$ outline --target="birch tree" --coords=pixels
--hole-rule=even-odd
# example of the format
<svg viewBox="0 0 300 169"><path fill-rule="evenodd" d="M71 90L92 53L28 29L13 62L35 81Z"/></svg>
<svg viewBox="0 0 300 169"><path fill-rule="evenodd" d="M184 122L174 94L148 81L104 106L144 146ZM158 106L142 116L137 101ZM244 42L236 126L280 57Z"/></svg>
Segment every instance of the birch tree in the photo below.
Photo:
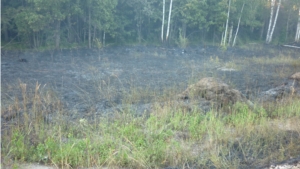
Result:
<svg viewBox="0 0 300 169"><path fill-rule="evenodd" d="M270 43L272 40L273 33L276 25L279 11L281 4L281 0L279 0L279 2L277 6L277 9L274 21L273 20L272 30L270 34L268 43Z"/></svg>
<svg viewBox="0 0 300 169"><path fill-rule="evenodd" d="M281 3L281 0L279 0L278 4L277 5L277 9L276 14L273 22L273 19L272 21L273 15L274 12L273 12L275 4L275 0L271 0L271 9L270 18L268 30L267 34L266 43L269 44L272 40L273 33L276 25L279 11Z"/></svg>
<svg viewBox="0 0 300 169"><path fill-rule="evenodd" d="M171 14L172 10L172 4L173 0L171 0L170 3L169 14L168 19L168 23L166 36L166 40L168 40L170 27Z"/></svg>
<svg viewBox="0 0 300 169"><path fill-rule="evenodd" d="M163 43L164 40L164 27L165 13L165 0L163 0L163 11L162 22L161 35L161 39Z"/></svg>
<svg viewBox="0 0 300 169"><path fill-rule="evenodd" d="M223 45L226 45L227 34L228 26L230 12L231 0L229 0L228 10L226 24L224 36L223 43Z"/></svg>
<svg viewBox="0 0 300 169"><path fill-rule="evenodd" d="M266 43L269 43L270 35L271 28L273 20L273 16L275 3L275 0L271 0L270 13L270 17L268 29L266 39Z"/></svg>
<svg viewBox="0 0 300 169"><path fill-rule="evenodd" d="M235 46L236 42L237 35L239 30L240 23L243 11L245 3L245 1L244 1L241 11L240 16L238 22L238 23L235 34L232 46Z"/></svg>
<svg viewBox="0 0 300 169"><path fill-rule="evenodd" d="M300 41L300 8L299 6L298 20L297 28L296 32L295 41L298 42Z"/></svg>

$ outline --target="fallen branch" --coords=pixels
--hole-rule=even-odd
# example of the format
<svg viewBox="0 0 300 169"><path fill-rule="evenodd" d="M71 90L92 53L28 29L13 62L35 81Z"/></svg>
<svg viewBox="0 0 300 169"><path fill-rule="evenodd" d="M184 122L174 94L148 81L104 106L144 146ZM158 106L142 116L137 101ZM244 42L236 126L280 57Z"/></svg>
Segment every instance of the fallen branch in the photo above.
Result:
<svg viewBox="0 0 300 169"><path fill-rule="evenodd" d="M298 46L286 45L282 45L285 47L295 48L300 49L300 47Z"/></svg>

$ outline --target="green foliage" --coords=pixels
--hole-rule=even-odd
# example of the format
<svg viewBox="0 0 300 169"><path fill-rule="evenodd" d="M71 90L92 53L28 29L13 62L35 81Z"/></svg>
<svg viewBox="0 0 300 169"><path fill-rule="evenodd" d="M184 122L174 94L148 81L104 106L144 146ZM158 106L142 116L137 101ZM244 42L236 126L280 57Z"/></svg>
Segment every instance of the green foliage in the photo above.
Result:
<svg viewBox="0 0 300 169"><path fill-rule="evenodd" d="M12 40L15 42L22 43L28 48L32 47L37 48L52 48L60 44L56 41L63 40L62 47L68 47L75 43L80 45L87 44L88 36L91 36L91 42L95 42L94 47L99 48L99 42L104 43L125 44L144 43L142 44L158 43L161 29L162 9L162 1L154 0L146 1L130 0L132 1L116 0L76 0L72 1L68 0L27 0L23 2L15 0L10 1L4 0L2 3L2 27L1 31L3 44ZM171 19L171 30L170 44L177 44L184 47L188 44L186 38L192 35L195 42L216 40L221 38L227 16L228 4L228 0L213 0L207 1L184 0L180 1L174 1ZM238 36L242 39L248 38L250 42L261 38L260 34L267 26L265 21L269 19L269 8L268 1L254 0L250 2L243 0L233 0L231 6L229 23L236 27L240 13L240 9L245 1L245 5L240 26L241 31ZM275 33L273 39L281 42L292 39L294 32L290 32L297 21L298 16L296 12L297 6L296 0L282 2L285 7L281 11ZM166 2L166 18L169 11L168 5L169 1ZM288 23L290 30L285 30ZM106 40L103 39L104 33L106 34ZM59 35L61 38L54 37ZM179 39L177 36L179 31Z"/></svg>
<svg viewBox="0 0 300 169"><path fill-rule="evenodd" d="M221 0L209 0L211 1L207 1L208 6L207 9L207 19L208 23L207 23L209 26L209 30L216 30L220 32L224 30L223 26L226 21L227 13L226 15L227 7L227 1Z"/></svg>
<svg viewBox="0 0 300 169"><path fill-rule="evenodd" d="M206 1L184 0L185 1L180 1L179 4L175 4L175 12L174 17L177 18L177 16L179 20L184 23L184 22L191 26L195 26L200 29L206 29L208 26L206 18L207 16L207 3Z"/></svg>
<svg viewBox="0 0 300 169"><path fill-rule="evenodd" d="M15 160L21 160L21 161L25 160L26 156L28 155L27 152L27 148L25 142L25 138L23 134L24 133L18 132L20 131L15 131L12 136L11 145L11 151L10 149L11 154Z"/></svg>

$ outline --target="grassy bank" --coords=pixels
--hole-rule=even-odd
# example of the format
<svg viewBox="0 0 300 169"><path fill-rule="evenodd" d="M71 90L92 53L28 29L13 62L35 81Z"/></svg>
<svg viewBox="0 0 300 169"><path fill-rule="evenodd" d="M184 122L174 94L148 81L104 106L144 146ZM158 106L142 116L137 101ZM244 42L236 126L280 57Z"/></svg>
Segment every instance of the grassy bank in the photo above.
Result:
<svg viewBox="0 0 300 169"><path fill-rule="evenodd" d="M226 115L213 110L207 113L202 113L196 109L191 112L186 112L185 110L175 109L171 106L156 106L150 116L136 116L130 110L107 117L99 117L91 119L81 119L71 122L64 119L64 115L67 111L62 107L60 102L53 92L43 88L37 83L35 88L31 89L24 84L20 84L19 89L22 94L22 98L16 99L6 109L2 108L2 114L8 113L14 114L5 118L15 117L8 122L2 121L1 150L2 166L13 166L17 162L38 162L52 165L63 168L89 167L130 168L163 168L169 166L192 168L240 168L248 166L258 166L291 158L299 155L300 149L300 99L291 98L274 104L258 105L253 109L248 108L246 104L238 103L232 108L231 113ZM51 116L51 121L45 120L45 116Z"/></svg>

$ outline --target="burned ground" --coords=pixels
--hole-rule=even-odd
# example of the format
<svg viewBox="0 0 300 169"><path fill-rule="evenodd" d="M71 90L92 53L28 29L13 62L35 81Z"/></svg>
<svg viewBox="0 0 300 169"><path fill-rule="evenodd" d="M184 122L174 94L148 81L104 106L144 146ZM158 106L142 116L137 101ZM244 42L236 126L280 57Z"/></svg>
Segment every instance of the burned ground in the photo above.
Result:
<svg viewBox="0 0 300 169"><path fill-rule="evenodd" d="M93 115L102 115L121 105L128 104L138 106L144 106L152 102L160 100L165 90L171 90L178 94L185 90L189 84L199 81L202 77L216 77L221 79L226 83L238 90L253 101L257 99L259 93L279 85L290 75L295 72L300 71L300 66L296 63L261 63L267 58L270 60L275 57L288 57L296 60L300 58L299 50L273 46L259 46L243 48L228 48L226 51L214 46L195 46L186 48L184 52L181 48L166 47L142 46L126 47L122 46L120 47L109 47L97 50L79 49L72 49L56 51L37 52L31 51L22 52L10 51L2 51L1 66L1 70L2 110L17 97L22 100L21 91L14 88L19 88L19 84L23 83L27 84L27 88L34 88L37 82L41 84L41 88L45 88L53 91L62 102L71 119L81 118ZM133 99L126 99L129 95L133 98L133 94L140 95Z"/></svg>

